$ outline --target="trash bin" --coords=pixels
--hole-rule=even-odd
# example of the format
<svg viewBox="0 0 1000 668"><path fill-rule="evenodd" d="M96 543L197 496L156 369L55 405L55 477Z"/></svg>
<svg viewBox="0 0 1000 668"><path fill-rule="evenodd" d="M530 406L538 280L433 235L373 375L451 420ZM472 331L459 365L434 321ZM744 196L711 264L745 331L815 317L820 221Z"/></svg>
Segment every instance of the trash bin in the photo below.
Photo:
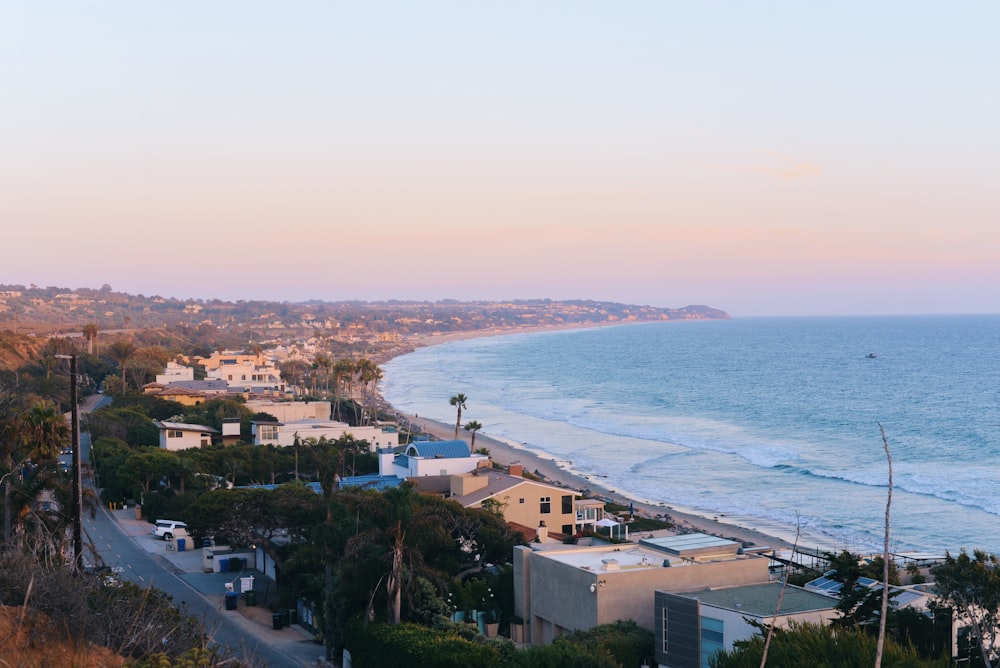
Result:
<svg viewBox="0 0 1000 668"><path fill-rule="evenodd" d="M256 606L256 590L251 589L244 592L245 598L245 602L247 606Z"/></svg>
<svg viewBox="0 0 1000 668"><path fill-rule="evenodd" d="M142 518L142 511L141 506L137 505L135 509L135 519L137 520L141 520Z"/></svg>
<svg viewBox="0 0 1000 668"><path fill-rule="evenodd" d="M238 594L235 592L227 592L225 595L225 606L226 610L236 610L238 601Z"/></svg>
<svg viewBox="0 0 1000 668"><path fill-rule="evenodd" d="M238 572L242 570L242 559L238 557L230 557L228 561L229 561L229 570L232 572Z"/></svg>
<svg viewBox="0 0 1000 668"><path fill-rule="evenodd" d="M281 630L283 627L283 613L279 612L274 612L272 615L272 625L274 630Z"/></svg>
<svg viewBox="0 0 1000 668"><path fill-rule="evenodd" d="M186 545L186 538L177 538L176 541L177 552L181 552L185 551Z"/></svg>
<svg viewBox="0 0 1000 668"><path fill-rule="evenodd" d="M224 573L228 573L230 569L229 570L230 560L227 558L223 558L218 560L219 566L219 572Z"/></svg>

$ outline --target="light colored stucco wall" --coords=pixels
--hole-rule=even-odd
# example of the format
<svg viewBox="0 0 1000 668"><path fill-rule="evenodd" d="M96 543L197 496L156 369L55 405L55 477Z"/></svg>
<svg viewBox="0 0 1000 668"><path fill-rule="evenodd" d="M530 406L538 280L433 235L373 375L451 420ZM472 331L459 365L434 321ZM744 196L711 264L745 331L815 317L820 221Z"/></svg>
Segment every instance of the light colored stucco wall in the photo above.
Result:
<svg viewBox="0 0 1000 668"><path fill-rule="evenodd" d="M172 451L177 451L202 446L202 441L206 439L210 445L211 442L211 434L188 431L182 431L182 437L167 438L166 430L160 430L160 448Z"/></svg>
<svg viewBox="0 0 1000 668"><path fill-rule="evenodd" d="M590 571L547 557L544 552L531 552L520 569L528 576L519 580L515 569L515 603L522 601L527 634L533 631L532 620L537 617L569 630L583 630L620 620L633 620L640 626L652 631L655 627L654 619L655 611L654 595L656 590L678 593L716 587L765 583L769 581L768 559L754 555L712 562L616 571ZM627 550L635 545L621 544L620 549ZM539 642L528 635L527 642ZM590 591L590 584L595 584L595 592ZM608 551L606 545L597 551ZM519 593L518 586L527 588ZM602 580L604 586L596 586Z"/></svg>
<svg viewBox="0 0 1000 668"><path fill-rule="evenodd" d="M308 419L314 419L329 420L331 416L332 404L328 401L311 401L277 402L262 400L248 400L245 406L255 412L265 412L275 417L280 422L284 422Z"/></svg>
<svg viewBox="0 0 1000 668"><path fill-rule="evenodd" d="M576 517L572 502L570 504L571 512L562 513L562 499L564 495L574 497L573 492L539 485L527 480L523 483L492 497L500 503L504 504L503 515L506 521L533 528L539 526L539 522L544 521L550 532L561 532L564 525L575 526ZM540 512L541 501L543 497L550 497L550 512L546 514Z"/></svg>

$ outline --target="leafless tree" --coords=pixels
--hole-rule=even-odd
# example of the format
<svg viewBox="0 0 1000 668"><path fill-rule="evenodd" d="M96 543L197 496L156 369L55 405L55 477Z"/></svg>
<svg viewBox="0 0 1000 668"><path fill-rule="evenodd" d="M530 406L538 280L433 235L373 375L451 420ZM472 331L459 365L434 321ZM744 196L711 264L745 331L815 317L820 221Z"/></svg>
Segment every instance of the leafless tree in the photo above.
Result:
<svg viewBox="0 0 1000 668"><path fill-rule="evenodd" d="M760 668L765 668L769 647L773 637L775 627L777 622L777 618L780 613L791 570L791 564L787 564L785 569L785 573L775 612L768 630L763 649ZM792 561L797 550L797 546L801 531L801 519L797 517L796 528L796 533L792 549Z"/></svg>
<svg viewBox="0 0 1000 668"><path fill-rule="evenodd" d="M875 668L881 667L886 627L889 595L889 569L890 521L890 513L892 498L893 481L892 460L888 442L883 426L879 424L883 445L888 463L888 495L885 513L885 525L883 563L883 585L880 620L875 663Z"/></svg>

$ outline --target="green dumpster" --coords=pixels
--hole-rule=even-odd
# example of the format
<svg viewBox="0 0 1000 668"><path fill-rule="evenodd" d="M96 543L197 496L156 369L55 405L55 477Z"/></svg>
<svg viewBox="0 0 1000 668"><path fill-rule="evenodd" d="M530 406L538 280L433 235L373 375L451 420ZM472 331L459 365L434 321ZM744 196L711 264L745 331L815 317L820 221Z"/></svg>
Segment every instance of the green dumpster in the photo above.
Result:
<svg viewBox="0 0 1000 668"><path fill-rule="evenodd" d="M256 606L256 591L251 589L244 593L245 597L245 602L247 606Z"/></svg>

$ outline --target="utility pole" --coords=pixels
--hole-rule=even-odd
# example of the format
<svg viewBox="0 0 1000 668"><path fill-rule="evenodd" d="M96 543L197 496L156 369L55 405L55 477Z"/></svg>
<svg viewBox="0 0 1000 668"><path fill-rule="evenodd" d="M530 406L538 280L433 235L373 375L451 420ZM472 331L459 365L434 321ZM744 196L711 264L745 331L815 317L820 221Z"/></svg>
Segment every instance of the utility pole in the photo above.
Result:
<svg viewBox="0 0 1000 668"><path fill-rule="evenodd" d="M70 359L71 393L71 408L72 482L72 490L73 500L72 504L73 530L74 569L76 575L83 571L82 522L82 497L80 447L80 427L79 423L77 355L72 355L55 355L60 359Z"/></svg>

